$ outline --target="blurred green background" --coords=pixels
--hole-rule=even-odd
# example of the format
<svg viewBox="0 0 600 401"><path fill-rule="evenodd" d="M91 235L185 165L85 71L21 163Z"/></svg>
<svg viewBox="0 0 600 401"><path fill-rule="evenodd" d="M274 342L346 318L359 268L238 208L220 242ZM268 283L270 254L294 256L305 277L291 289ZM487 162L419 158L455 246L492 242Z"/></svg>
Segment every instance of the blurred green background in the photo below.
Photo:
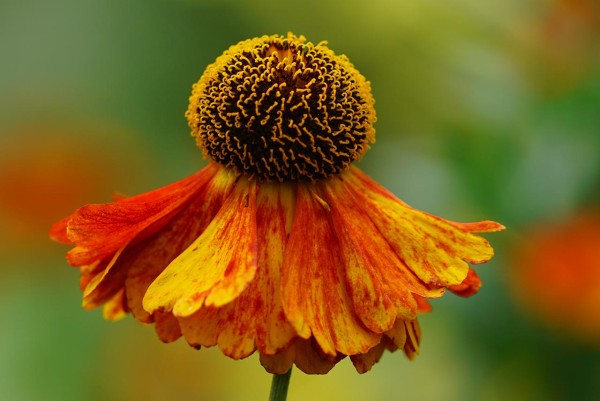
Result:
<svg viewBox="0 0 600 401"><path fill-rule="evenodd" d="M267 400L270 378L254 356L236 363L214 349L194 351L181 340L168 346L159 342L151 327L143 327L131 318L115 323L103 322L100 311L84 312L80 307L77 271L64 262L65 247L48 241L49 225L83 204L109 201L114 190L133 195L186 177L204 165L183 118L191 86L214 59L230 45L249 37L293 31L315 43L326 39L337 54L345 53L372 84L378 115L377 142L359 166L410 205L456 221L497 220L508 226L508 231L488 236L496 250L496 259L477 270L485 283L480 293L468 301L449 294L434 303L434 311L420 319L423 330L422 354L412 363L399 353L388 354L367 374L358 376L348 361L343 361L327 376L307 376L296 370L292 378L289 400L582 400L600 398L600 335L592 333L584 340L565 324L547 324L517 295L518 259L514 252L528 242L528 231L536 225L563 221L600 205L600 9L596 0L503 0L343 1L61 0L0 0L0 400Z"/></svg>

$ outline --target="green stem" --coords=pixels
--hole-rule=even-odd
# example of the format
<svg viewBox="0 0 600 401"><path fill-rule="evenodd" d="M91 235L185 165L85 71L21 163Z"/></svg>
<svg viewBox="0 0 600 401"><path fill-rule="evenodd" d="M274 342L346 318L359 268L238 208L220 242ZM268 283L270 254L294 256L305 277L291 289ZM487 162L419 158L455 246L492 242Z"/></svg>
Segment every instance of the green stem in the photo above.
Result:
<svg viewBox="0 0 600 401"><path fill-rule="evenodd" d="M286 374L274 374L273 376L269 401L285 401L287 397L288 388L292 370L291 367Z"/></svg>

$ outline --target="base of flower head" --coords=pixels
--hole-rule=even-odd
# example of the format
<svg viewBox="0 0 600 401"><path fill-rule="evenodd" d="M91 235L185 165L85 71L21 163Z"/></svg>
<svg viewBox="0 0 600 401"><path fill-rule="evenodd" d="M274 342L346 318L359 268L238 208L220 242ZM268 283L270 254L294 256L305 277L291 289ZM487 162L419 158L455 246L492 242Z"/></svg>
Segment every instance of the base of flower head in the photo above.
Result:
<svg viewBox="0 0 600 401"><path fill-rule="evenodd" d="M347 355L360 373L368 371L386 350L400 349L411 359L418 353L421 335L416 316L430 309L426 299L442 296L446 288L462 296L474 295L482 284L468 263L484 263L494 255L487 241L473 232L501 231L502 225L488 221L467 224L451 222L409 207L354 167L341 174L316 183L271 183L249 180L213 163L202 171L182 181L148 193L107 204L86 206L53 227L52 236L76 247L67 255L70 263L80 268L86 309L104 305L106 318L119 318L129 311L144 324L154 322L159 337L167 343L183 336L193 348L218 346L225 355L238 360L258 351L267 371L284 374L293 363L306 373L325 373Z"/></svg>

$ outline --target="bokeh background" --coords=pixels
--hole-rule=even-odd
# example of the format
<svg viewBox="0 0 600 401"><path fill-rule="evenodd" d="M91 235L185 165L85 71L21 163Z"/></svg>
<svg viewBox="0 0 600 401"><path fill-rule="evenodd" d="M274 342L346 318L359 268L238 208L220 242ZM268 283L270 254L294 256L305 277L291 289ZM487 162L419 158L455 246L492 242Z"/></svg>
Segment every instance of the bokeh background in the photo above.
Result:
<svg viewBox="0 0 600 401"><path fill-rule="evenodd" d="M477 269L485 284L479 294L466 301L450 294L434 302L434 312L420 318L423 331L421 355L412 363L399 353L389 354L365 376L356 374L349 361L343 361L327 376L307 376L296 370L292 378L289 400L583 400L600 399L600 79L600 6L596 0L444 0L399 1L391 0L214 1L191 0L0 0L0 400L20 401L81 400L266 400L271 380L254 356L239 362L223 357L217 349L191 350L182 340L166 346L157 340L153 330L128 318L112 324L102 320L100 311L84 312L80 307L77 271L65 264L65 248L48 240L49 225L84 203L109 202L114 191L132 195L181 179L205 165L189 134L183 115L192 84L210 62L231 44L256 35L293 32L316 42L327 40L334 52L347 54L358 69L371 81L378 111L377 142L361 163L361 168L413 206L456 221L497 220L509 227L505 232L488 236L497 251L494 261Z"/></svg>

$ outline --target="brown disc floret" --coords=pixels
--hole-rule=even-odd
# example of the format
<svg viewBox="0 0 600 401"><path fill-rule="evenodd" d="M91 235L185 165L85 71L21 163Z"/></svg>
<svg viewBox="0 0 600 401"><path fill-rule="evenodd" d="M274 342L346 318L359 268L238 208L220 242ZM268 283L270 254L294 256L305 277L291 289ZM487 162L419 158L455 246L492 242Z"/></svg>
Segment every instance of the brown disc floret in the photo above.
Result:
<svg viewBox="0 0 600 401"><path fill-rule="evenodd" d="M353 66L345 56L337 56L322 43L314 45L303 38L290 35L286 36L265 36L241 42L229 49L207 68L198 83L194 85L186 117L199 146L208 157L228 168L265 181L315 181L343 171L354 161L360 159L374 139L375 110L369 83Z"/></svg>

